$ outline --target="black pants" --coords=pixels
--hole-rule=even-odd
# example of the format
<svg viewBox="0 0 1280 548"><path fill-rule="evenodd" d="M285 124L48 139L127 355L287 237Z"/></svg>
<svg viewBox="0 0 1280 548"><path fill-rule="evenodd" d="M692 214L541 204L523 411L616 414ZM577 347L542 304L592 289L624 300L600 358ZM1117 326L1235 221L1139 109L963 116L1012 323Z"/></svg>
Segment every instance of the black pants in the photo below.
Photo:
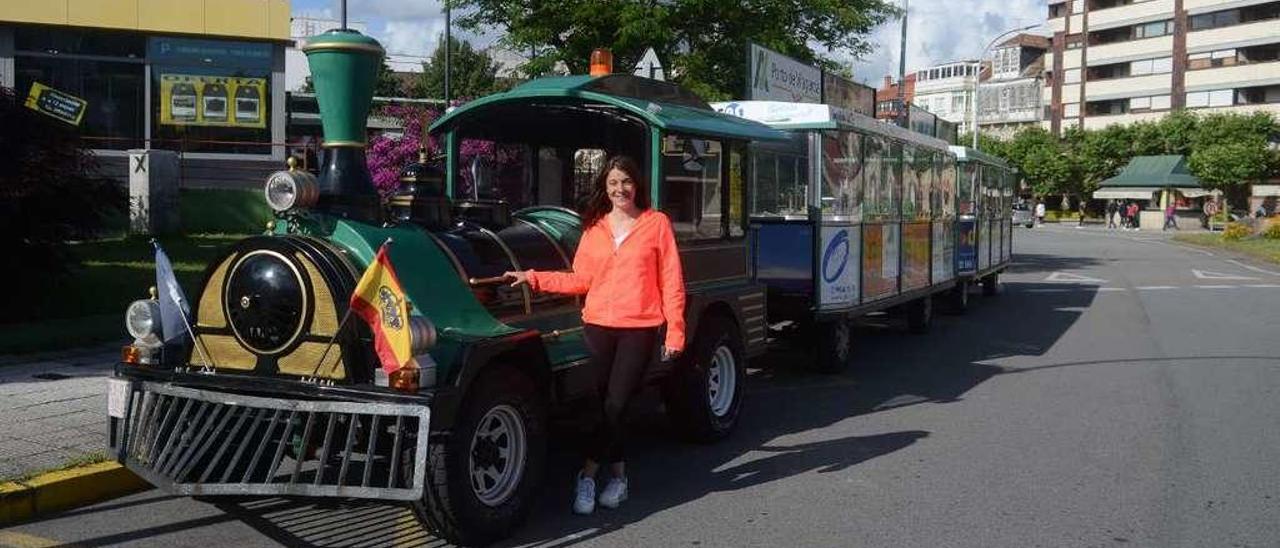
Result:
<svg viewBox="0 0 1280 548"><path fill-rule="evenodd" d="M615 463L624 461L624 444L625 436L623 417L628 403L640 386L647 368L655 354L660 327L642 328L615 328L584 324L584 336L591 355L590 363L595 376L598 398L593 412L598 414L593 433L588 437L585 457L599 463Z"/></svg>

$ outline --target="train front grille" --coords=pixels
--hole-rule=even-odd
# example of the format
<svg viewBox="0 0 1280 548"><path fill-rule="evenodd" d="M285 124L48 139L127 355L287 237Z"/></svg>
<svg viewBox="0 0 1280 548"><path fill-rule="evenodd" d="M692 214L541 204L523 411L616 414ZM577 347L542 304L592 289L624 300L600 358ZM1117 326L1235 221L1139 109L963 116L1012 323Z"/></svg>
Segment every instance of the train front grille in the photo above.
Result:
<svg viewBox="0 0 1280 548"><path fill-rule="evenodd" d="M149 382L112 379L112 383L128 383L128 390L116 390L118 416L111 420L111 447L117 459L152 484L180 495L283 495L409 500L422 497L429 423L429 409L423 405L374 402L331 401L264 398Z"/></svg>

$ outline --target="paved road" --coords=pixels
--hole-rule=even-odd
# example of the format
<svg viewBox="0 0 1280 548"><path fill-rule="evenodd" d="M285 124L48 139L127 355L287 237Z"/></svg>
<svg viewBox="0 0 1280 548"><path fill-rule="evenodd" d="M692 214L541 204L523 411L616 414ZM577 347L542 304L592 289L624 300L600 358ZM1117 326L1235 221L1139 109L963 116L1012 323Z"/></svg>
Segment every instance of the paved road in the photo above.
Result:
<svg viewBox="0 0 1280 548"><path fill-rule="evenodd" d="M1017 231L1017 261L997 298L976 299L968 317L939 319L930 335L911 336L895 325L870 323L859 332L859 369L837 377L817 377L782 364L751 371L746 414L733 438L715 446L681 446L663 435L661 422L643 416L632 466L633 497L623 509L580 518L567 514L573 456L557 453L543 498L511 546L1274 546L1280 538L1280 402L1280 354L1276 350L1280 310L1280 268L1241 262L1169 244L1159 236L1052 227ZM282 499L215 506L149 492L0 532L0 544L40 543L44 539L88 545L199 546L436 544L397 507L346 502L325 507ZM774 355L772 363L795 361L793 355Z"/></svg>

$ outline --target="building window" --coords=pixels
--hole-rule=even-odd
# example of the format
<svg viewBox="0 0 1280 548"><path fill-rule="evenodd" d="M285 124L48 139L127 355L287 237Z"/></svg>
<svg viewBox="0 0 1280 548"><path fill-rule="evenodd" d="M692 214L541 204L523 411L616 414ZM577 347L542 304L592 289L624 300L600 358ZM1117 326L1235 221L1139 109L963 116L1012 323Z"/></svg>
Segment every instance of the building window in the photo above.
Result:
<svg viewBox="0 0 1280 548"><path fill-rule="evenodd" d="M1274 85L1270 86L1259 86L1243 88L1236 90L1236 104L1257 104L1280 103L1280 85Z"/></svg>
<svg viewBox="0 0 1280 548"><path fill-rule="evenodd" d="M1074 84L1080 82L1080 69L1068 69L1064 71L1064 84Z"/></svg>
<svg viewBox="0 0 1280 548"><path fill-rule="evenodd" d="M270 113L272 46L261 43L203 40L154 36L149 42L149 59L152 64L152 136L158 147L171 147L188 152L271 154Z"/></svg>
<svg viewBox="0 0 1280 548"><path fill-rule="evenodd" d="M1140 39L1162 36L1172 34L1174 26L1172 20L1167 20L1137 25L1133 27L1133 39Z"/></svg>
<svg viewBox="0 0 1280 548"><path fill-rule="evenodd" d="M1201 14L1191 16L1189 22L1191 31L1204 30L1280 18L1280 1L1241 8Z"/></svg>
<svg viewBox="0 0 1280 548"><path fill-rule="evenodd" d="M1128 112L1129 106L1129 99L1119 99L1117 100L1094 101L1085 103L1085 108L1086 116L1099 116L1124 114Z"/></svg>
<svg viewBox="0 0 1280 548"><path fill-rule="evenodd" d="M1186 108L1215 107L1230 106L1234 104L1234 90L1228 89L1226 90L1220 90L1196 92L1191 92L1186 94Z"/></svg>
<svg viewBox="0 0 1280 548"><path fill-rule="evenodd" d="M1070 118L1078 117L1080 113L1080 107L1079 103L1072 103L1068 104L1065 104L1063 111L1065 117L1072 117Z"/></svg>
<svg viewBox="0 0 1280 548"><path fill-rule="evenodd" d="M1065 3L1051 4L1049 6L1048 18L1051 19L1062 17L1067 15L1067 4Z"/></svg>

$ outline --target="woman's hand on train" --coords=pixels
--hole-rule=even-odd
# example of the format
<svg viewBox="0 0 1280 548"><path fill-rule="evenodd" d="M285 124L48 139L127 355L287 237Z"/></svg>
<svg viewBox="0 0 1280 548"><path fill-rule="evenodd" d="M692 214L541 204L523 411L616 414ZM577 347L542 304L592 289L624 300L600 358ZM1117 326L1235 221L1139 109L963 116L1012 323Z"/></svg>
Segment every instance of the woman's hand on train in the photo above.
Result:
<svg viewBox="0 0 1280 548"><path fill-rule="evenodd" d="M674 349L669 347L663 346L661 354L661 361L666 362L671 361L677 359L682 353L682 349Z"/></svg>
<svg viewBox="0 0 1280 548"><path fill-rule="evenodd" d="M511 281L511 286L516 287L522 284L528 284L528 273L521 271L509 271L504 273L504 277Z"/></svg>

